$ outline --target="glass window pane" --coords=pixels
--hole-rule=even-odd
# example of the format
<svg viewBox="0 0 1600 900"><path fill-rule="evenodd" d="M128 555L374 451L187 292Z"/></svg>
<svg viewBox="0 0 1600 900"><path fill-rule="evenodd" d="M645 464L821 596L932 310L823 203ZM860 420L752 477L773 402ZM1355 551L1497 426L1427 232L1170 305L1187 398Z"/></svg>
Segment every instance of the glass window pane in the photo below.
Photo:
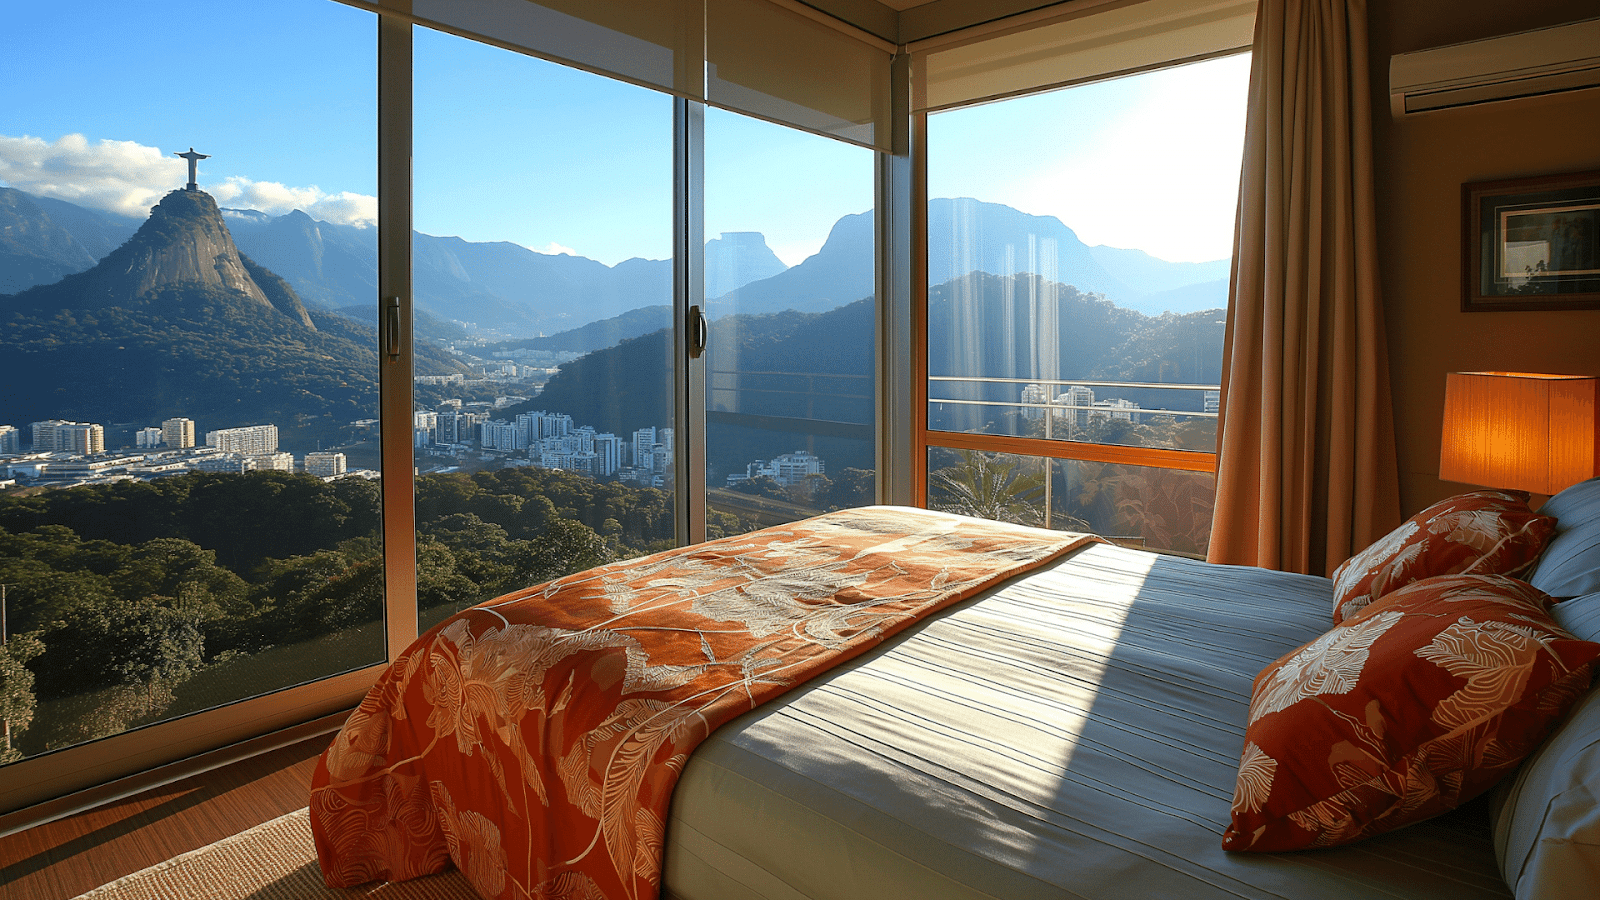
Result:
<svg viewBox="0 0 1600 900"><path fill-rule="evenodd" d="M674 541L672 465L672 102L669 96L420 27L415 32L415 210L414 261L417 368L415 434L418 589L422 629L465 606L590 566L671 546Z"/></svg>
<svg viewBox="0 0 1600 900"><path fill-rule="evenodd" d="M706 360L708 500L708 534L712 536L792 521L833 509L872 503L875 496L875 258L873 152L714 108L706 112L706 234L705 308L712 320Z"/></svg>
<svg viewBox="0 0 1600 900"><path fill-rule="evenodd" d="M378 662L385 659L376 423L378 366L375 330L375 16L326 1L13 4L6 27L20 36L0 59L0 78L12 86L0 118L0 220L7 236L0 266L0 426L0 689L6 714L0 760L13 761Z"/></svg>
<svg viewBox="0 0 1600 900"><path fill-rule="evenodd" d="M1216 479L1211 473L945 448L928 449L928 507L935 509L1051 529L1096 533L1119 545L1203 558L1208 546Z"/></svg>
<svg viewBox="0 0 1600 900"><path fill-rule="evenodd" d="M1248 56L1236 56L936 114L929 116L929 428L935 430L1205 451L1213 450L1227 290L1248 75Z"/></svg>

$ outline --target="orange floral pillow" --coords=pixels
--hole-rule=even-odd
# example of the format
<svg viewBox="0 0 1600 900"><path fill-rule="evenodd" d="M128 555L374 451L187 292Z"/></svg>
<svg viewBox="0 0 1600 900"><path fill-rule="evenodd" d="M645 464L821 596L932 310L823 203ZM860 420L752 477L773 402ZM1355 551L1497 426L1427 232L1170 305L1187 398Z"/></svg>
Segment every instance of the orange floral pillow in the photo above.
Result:
<svg viewBox="0 0 1600 900"><path fill-rule="evenodd" d="M1520 575L1535 561L1555 530L1556 519L1532 512L1527 505L1529 494L1519 491L1480 490L1458 495L1429 507L1342 564L1334 573L1333 620L1336 625L1388 592L1423 578L1452 574L1485 574Z"/></svg>
<svg viewBox="0 0 1600 900"><path fill-rule="evenodd" d="M1274 851L1340 845L1388 831L1445 812L1486 790L1531 752L1590 684L1592 662L1600 655L1600 643L1578 640L1559 628L1546 612L1551 598L1529 585L1505 576L1452 575L1425 579L1400 588L1318 638L1266 667L1255 680L1225 850Z"/></svg>

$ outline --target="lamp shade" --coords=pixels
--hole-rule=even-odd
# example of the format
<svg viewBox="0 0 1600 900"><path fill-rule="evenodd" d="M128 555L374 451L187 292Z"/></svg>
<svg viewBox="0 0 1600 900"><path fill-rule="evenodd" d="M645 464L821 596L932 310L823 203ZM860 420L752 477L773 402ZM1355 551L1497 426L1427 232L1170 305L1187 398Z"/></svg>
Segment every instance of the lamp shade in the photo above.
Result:
<svg viewBox="0 0 1600 900"><path fill-rule="evenodd" d="M1600 377L1502 372L1451 373L1447 376L1439 475L1443 480L1550 495L1596 474L1597 408Z"/></svg>

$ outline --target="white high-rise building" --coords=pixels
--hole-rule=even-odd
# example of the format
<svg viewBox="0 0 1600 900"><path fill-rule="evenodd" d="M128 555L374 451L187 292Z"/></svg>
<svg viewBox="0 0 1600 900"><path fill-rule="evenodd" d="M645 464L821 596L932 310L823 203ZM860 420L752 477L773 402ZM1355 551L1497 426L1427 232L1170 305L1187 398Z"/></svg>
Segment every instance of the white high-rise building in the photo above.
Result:
<svg viewBox="0 0 1600 900"><path fill-rule="evenodd" d="M321 451L306 453L304 461L304 470L306 474L327 478L337 477L346 473L347 469L346 455L341 452Z"/></svg>
<svg viewBox="0 0 1600 900"><path fill-rule="evenodd" d="M163 420L161 424L163 435L163 441L168 448L175 449L189 448L195 446L196 429L194 420L183 417L175 417Z"/></svg>
<svg viewBox="0 0 1600 900"><path fill-rule="evenodd" d="M1078 426L1086 426L1095 401L1093 389L1082 385L1073 385L1057 395L1051 403L1062 408L1053 411L1056 421Z"/></svg>
<svg viewBox="0 0 1600 900"><path fill-rule="evenodd" d="M73 423L59 430L61 449L75 453L84 454L100 453L104 451L104 428L98 424Z"/></svg>
<svg viewBox="0 0 1600 900"><path fill-rule="evenodd" d="M636 430L633 435L632 442L632 462L634 466L641 469L650 470L651 450L656 443L656 428L652 426Z"/></svg>
<svg viewBox="0 0 1600 900"><path fill-rule="evenodd" d="M147 427L138 430L135 435L137 449L150 449L160 446L164 443L164 434L163 429L155 427Z"/></svg>
<svg viewBox="0 0 1600 900"><path fill-rule="evenodd" d="M265 424L212 431L206 434L207 445L226 453L237 453L249 455L276 453L278 445L278 431L275 425Z"/></svg>
<svg viewBox="0 0 1600 900"><path fill-rule="evenodd" d="M31 423L30 428L32 441L31 445L34 452L53 452L57 450L57 428L69 424L64 420L45 420Z"/></svg>
<svg viewBox="0 0 1600 900"><path fill-rule="evenodd" d="M1049 404L1048 391L1042 386L1038 384L1030 384L1022 387L1020 401L1025 404ZM1045 411L1039 408L1023 407L1021 411L1021 418L1028 420L1037 420L1044 417Z"/></svg>
<svg viewBox="0 0 1600 900"><path fill-rule="evenodd" d="M484 450L494 450L504 452L513 452L526 449L528 445L526 432L515 423L502 420L494 420L481 424L481 445Z"/></svg>
<svg viewBox="0 0 1600 900"><path fill-rule="evenodd" d="M428 446L435 442L438 413L430 411L420 411L414 413L414 446L419 447Z"/></svg>
<svg viewBox="0 0 1600 900"><path fill-rule="evenodd" d="M0 425L0 453L8 453L13 454L20 453L20 431L11 425Z"/></svg>
<svg viewBox="0 0 1600 900"><path fill-rule="evenodd" d="M104 428L97 424L70 422L63 420L47 420L31 424L34 452L53 452L62 451L83 454L102 452L104 448Z"/></svg>
<svg viewBox="0 0 1600 900"><path fill-rule="evenodd" d="M469 444L480 440L479 427L488 417L481 413L444 411L439 411L436 417L435 443Z"/></svg>
<svg viewBox="0 0 1600 900"><path fill-rule="evenodd" d="M557 437L564 436L572 431L574 426L571 416L567 414L551 414L542 410L518 415L516 421L526 432L529 446L549 437Z"/></svg>
<svg viewBox="0 0 1600 900"><path fill-rule="evenodd" d="M31 423L33 443L31 448L36 452L54 452L61 451L85 454L102 452L104 448L104 428L97 424L70 422L63 420L47 420Z"/></svg>
<svg viewBox="0 0 1600 900"><path fill-rule="evenodd" d="M1107 415L1110 419L1127 421L1137 423L1140 419L1138 413L1134 412L1141 408L1137 402L1119 398L1104 399L1093 403L1095 415Z"/></svg>
<svg viewBox="0 0 1600 900"><path fill-rule="evenodd" d="M596 470L594 474L598 476L609 476L615 474L621 466L621 454L622 442L615 434L607 433L594 434L592 446L596 459Z"/></svg>
<svg viewBox="0 0 1600 900"><path fill-rule="evenodd" d="M825 474L825 464L823 460L803 450L798 450L792 453L785 454L774 459L772 464L777 473L776 480L783 484L797 484L807 476Z"/></svg>
<svg viewBox="0 0 1600 900"><path fill-rule="evenodd" d="M257 471L266 471L270 470L288 472L295 472L295 466L293 453L281 452L250 454L245 456L249 469Z"/></svg>

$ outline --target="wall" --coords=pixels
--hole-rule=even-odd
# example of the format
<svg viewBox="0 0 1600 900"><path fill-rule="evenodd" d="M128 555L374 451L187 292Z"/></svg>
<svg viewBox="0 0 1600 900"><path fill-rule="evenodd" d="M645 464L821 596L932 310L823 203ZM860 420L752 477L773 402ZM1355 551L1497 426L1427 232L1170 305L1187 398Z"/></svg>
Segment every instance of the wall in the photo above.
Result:
<svg viewBox="0 0 1600 900"><path fill-rule="evenodd" d="M1437 479L1444 381L1449 371L1508 370L1600 375L1600 310L1537 312L1460 312L1461 183L1600 169L1600 89L1416 116L1396 123L1387 109L1389 55L1593 17L1600 13L1592 0L1369 0L1378 227L1399 460L1402 513L1408 515L1465 487Z"/></svg>

